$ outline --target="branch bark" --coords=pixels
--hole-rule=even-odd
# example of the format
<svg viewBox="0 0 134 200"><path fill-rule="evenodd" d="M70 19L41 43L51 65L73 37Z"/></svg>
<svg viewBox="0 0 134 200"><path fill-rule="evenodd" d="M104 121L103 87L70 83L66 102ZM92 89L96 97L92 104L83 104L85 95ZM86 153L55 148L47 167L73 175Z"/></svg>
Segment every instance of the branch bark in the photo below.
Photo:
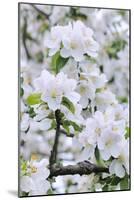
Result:
<svg viewBox="0 0 134 200"><path fill-rule="evenodd" d="M27 59L31 59L31 56L28 50L26 41L27 37L26 39L27 31L27 20L25 16L24 21L24 23L22 36L22 40L24 48L26 53Z"/></svg>
<svg viewBox="0 0 134 200"><path fill-rule="evenodd" d="M51 152L50 158L49 162L50 160L50 169L51 171L51 166L55 163L56 163L57 158L58 144L59 140L60 128L60 120L61 122L60 115L60 110L56 110L55 113L56 123L57 123L56 127L56 131L54 143L53 148Z"/></svg>
<svg viewBox="0 0 134 200"><path fill-rule="evenodd" d="M77 174L82 175L88 175L92 173L96 173L94 174L105 172L105 173L109 173L109 169L105 167L101 167L91 163L92 162L86 161L82 161L84 162L80 162L75 165L60 166L56 166L56 165L51 166L51 172L49 178L52 178L54 176L69 175L73 175Z"/></svg>

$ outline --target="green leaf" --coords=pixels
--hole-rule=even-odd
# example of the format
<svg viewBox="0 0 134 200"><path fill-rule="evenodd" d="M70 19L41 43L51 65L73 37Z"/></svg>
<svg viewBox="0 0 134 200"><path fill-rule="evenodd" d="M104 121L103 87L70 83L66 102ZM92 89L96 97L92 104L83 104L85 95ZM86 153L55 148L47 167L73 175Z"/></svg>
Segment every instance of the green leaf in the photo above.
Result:
<svg viewBox="0 0 134 200"><path fill-rule="evenodd" d="M118 58L117 53L125 48L125 47L127 43L126 41L120 38L115 39L117 40L112 41L112 42L108 47L107 45L106 50L108 54L109 58L119 59Z"/></svg>
<svg viewBox="0 0 134 200"><path fill-rule="evenodd" d="M104 162L101 158L99 150L97 146L96 145L95 152L95 156L97 164L100 166L106 167L105 163Z"/></svg>
<svg viewBox="0 0 134 200"><path fill-rule="evenodd" d="M21 98L24 94L24 89L22 88L20 88L20 96Z"/></svg>
<svg viewBox="0 0 134 200"><path fill-rule="evenodd" d="M119 102L122 103L128 103L128 98L126 97L121 96L119 97L118 98Z"/></svg>
<svg viewBox="0 0 134 200"><path fill-rule="evenodd" d="M108 191L109 189L108 185L106 183L102 189L104 191Z"/></svg>
<svg viewBox="0 0 134 200"><path fill-rule="evenodd" d="M125 132L125 137L126 139L130 137L131 132L130 131L130 127L126 127Z"/></svg>
<svg viewBox="0 0 134 200"><path fill-rule="evenodd" d="M61 57L60 52L57 52L54 56L53 54L52 60L52 64L51 62L52 69L56 74L59 73L60 69L62 69L67 62L69 58L65 58Z"/></svg>
<svg viewBox="0 0 134 200"><path fill-rule="evenodd" d="M112 178L110 185L113 185L111 186L116 185L122 180L120 178L115 176L114 178L113 176L113 180Z"/></svg>
<svg viewBox="0 0 134 200"><path fill-rule="evenodd" d="M29 96L28 97L26 101L28 105L33 105L40 104L42 102L41 99L41 94L39 93L34 93Z"/></svg>
<svg viewBox="0 0 134 200"><path fill-rule="evenodd" d="M36 114L33 107L29 107L29 108L28 112L30 117L32 118L36 116Z"/></svg>
<svg viewBox="0 0 134 200"><path fill-rule="evenodd" d="M74 114L75 112L75 108L73 104L67 97L63 97L62 100L62 104L66 107Z"/></svg>
<svg viewBox="0 0 134 200"><path fill-rule="evenodd" d="M66 131L68 135L70 134L70 130L68 124L67 125L64 121L62 125L63 127Z"/></svg>
<svg viewBox="0 0 134 200"><path fill-rule="evenodd" d="M70 127L68 126L73 126L74 130L78 132L79 132L83 129L81 127L74 122L70 120L65 120L63 121L64 127L68 127L66 126Z"/></svg>
<svg viewBox="0 0 134 200"><path fill-rule="evenodd" d="M56 128L56 120L52 120L51 127L47 130L51 130Z"/></svg>
<svg viewBox="0 0 134 200"><path fill-rule="evenodd" d="M98 149L98 147L96 147L95 150L95 157L97 162L99 162L100 158L100 153Z"/></svg>
<svg viewBox="0 0 134 200"><path fill-rule="evenodd" d="M42 51L40 51L35 54L35 58L37 62L42 63L44 58L44 55Z"/></svg>
<svg viewBox="0 0 134 200"><path fill-rule="evenodd" d="M125 190L129 189L129 180L128 176L124 176L126 177L122 179L120 183L120 186L121 190Z"/></svg>

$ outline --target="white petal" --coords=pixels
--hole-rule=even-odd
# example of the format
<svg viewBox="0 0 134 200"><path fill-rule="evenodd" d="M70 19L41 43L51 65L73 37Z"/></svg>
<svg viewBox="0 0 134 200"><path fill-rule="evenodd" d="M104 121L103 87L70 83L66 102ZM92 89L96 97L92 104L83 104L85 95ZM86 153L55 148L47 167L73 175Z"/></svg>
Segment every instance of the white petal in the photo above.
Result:
<svg viewBox="0 0 134 200"><path fill-rule="evenodd" d="M64 48L62 50L61 48L60 55L64 58L66 58L70 56L70 51Z"/></svg>
<svg viewBox="0 0 134 200"><path fill-rule="evenodd" d="M49 119L45 119L41 121L39 125L40 129L40 130L45 131L43 130L48 130L51 126L52 121Z"/></svg>
<svg viewBox="0 0 134 200"><path fill-rule="evenodd" d="M65 95L71 102L76 103L80 100L80 95L79 94L75 92L70 92L72 93L66 94Z"/></svg>
<svg viewBox="0 0 134 200"><path fill-rule="evenodd" d="M117 162L116 161L115 168L115 173L118 177L123 178L125 175L125 170L122 165L121 163Z"/></svg>
<svg viewBox="0 0 134 200"><path fill-rule="evenodd" d="M102 158L102 159L107 161L110 157L111 155L109 151L109 149L104 149L106 150L102 150L100 151Z"/></svg>
<svg viewBox="0 0 134 200"><path fill-rule="evenodd" d="M71 54L77 62L81 62L80 61L84 60L83 52L78 49L79 50L75 50L71 51Z"/></svg>
<svg viewBox="0 0 134 200"><path fill-rule="evenodd" d="M115 144L113 144L110 149L111 155L115 158L117 158L119 156L120 152L119 145Z"/></svg>
<svg viewBox="0 0 134 200"><path fill-rule="evenodd" d="M85 108L86 108L88 104L89 101L87 97L83 97L83 95L80 99L80 103L84 109Z"/></svg>
<svg viewBox="0 0 134 200"><path fill-rule="evenodd" d="M31 178L32 177L27 176L23 176L20 180L20 185L21 191L23 191L27 193L31 191L33 187L33 182Z"/></svg>

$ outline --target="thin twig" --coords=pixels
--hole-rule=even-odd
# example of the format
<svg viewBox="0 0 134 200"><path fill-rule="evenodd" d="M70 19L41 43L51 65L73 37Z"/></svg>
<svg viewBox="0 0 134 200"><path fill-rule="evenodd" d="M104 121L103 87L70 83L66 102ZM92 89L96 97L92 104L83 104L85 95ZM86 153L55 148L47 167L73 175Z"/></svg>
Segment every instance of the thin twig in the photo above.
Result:
<svg viewBox="0 0 134 200"><path fill-rule="evenodd" d="M74 137L74 135L75 134L71 133L68 134L65 130L61 129L60 132L61 133L67 136L68 137Z"/></svg>
<svg viewBox="0 0 134 200"><path fill-rule="evenodd" d="M31 56L28 50L26 42L27 36L26 38L27 32L27 20L25 16L24 21L24 23L22 36L22 40L26 54L27 58L30 59L31 59Z"/></svg>
<svg viewBox="0 0 134 200"><path fill-rule="evenodd" d="M46 18L49 19L49 15L44 12L37 7L33 4L30 5L35 9L35 10Z"/></svg>

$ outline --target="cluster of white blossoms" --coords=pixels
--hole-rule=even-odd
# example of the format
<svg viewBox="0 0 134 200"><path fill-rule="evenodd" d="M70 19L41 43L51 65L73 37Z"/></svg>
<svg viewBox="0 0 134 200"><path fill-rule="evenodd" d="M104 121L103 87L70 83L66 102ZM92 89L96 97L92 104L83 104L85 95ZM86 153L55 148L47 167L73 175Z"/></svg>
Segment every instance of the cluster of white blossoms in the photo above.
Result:
<svg viewBox="0 0 134 200"><path fill-rule="evenodd" d="M41 99L42 101L47 103L49 108L50 109L54 111L58 109L60 109L63 96L64 97L66 97L75 104L79 101L80 97L80 96L75 90L77 84L76 80L72 79L68 79L67 76L63 72L59 73L55 76L51 74L46 70L43 70L40 77L35 80L34 83L35 88L37 92L41 92Z"/></svg>
<svg viewBox="0 0 134 200"><path fill-rule="evenodd" d="M129 143L127 139L125 139L127 120L127 113L126 108L124 111L121 105L117 105L113 107L112 106L108 107L105 112L96 111L93 117L86 120L85 128L83 130L75 139L75 142L78 141L82 148L84 147L86 151L85 150L86 155L88 158L92 158L95 152L95 149L98 148L102 160L107 161L108 161L111 157L113 161L110 165L110 173L114 173L121 178L125 176L125 169L128 174L129 168L129 157L128 153ZM123 152L123 145L125 149Z"/></svg>
<svg viewBox="0 0 134 200"><path fill-rule="evenodd" d="M42 195L46 194L46 193L51 187L50 183L47 179L50 173L48 167L48 160L44 159L43 159L40 161L35 160L37 159L35 155L33 155L30 161L24 162L22 162L21 167L21 176L20 180L21 184L20 183L20 188L22 192L28 193L29 196L38 195L38 194Z"/></svg>
<svg viewBox="0 0 134 200"><path fill-rule="evenodd" d="M128 100L118 101L118 97L127 98L128 82L128 50L126 33L127 27L127 23L121 24L122 16L114 11L105 11L93 9L89 12L89 9L75 8L64 7L66 8L43 6L39 5L35 11L39 10L46 13L47 18L42 21L42 17L35 14L31 17L30 23L34 23L34 26L30 26L28 30L36 30L26 47L31 50L31 58L25 62L24 48L22 49L21 76L22 80L21 87L21 102L20 127L21 131L20 140L21 145L20 150L21 159L20 180L20 190L21 196L28 196L63 193L89 192L96 191L118 190L122 189L121 185L121 181L125 181L129 182L129 130ZM49 161L54 143L57 123L56 114L56 110L60 111L60 129L57 158L57 164L66 165L71 164L75 164L81 161L87 160L101 167L108 167L109 173L103 174L77 175L58 176L53 179L49 180L50 170ZM26 15L33 12L34 7L28 12L29 6L24 7ZM115 27L118 29L118 22L120 25L119 36L115 31ZM112 24L115 19L115 26ZM114 181L115 179L116 184L112 185ZM39 160L35 155L39 155ZM38 37L39 42L35 41ZM128 189L128 184L125 189Z"/></svg>
<svg viewBox="0 0 134 200"><path fill-rule="evenodd" d="M86 54L92 57L96 57L99 46L97 42L93 39L93 32L90 28L85 26L81 21L77 21L77 22L70 23L66 26L59 26L52 27L50 34L50 35L45 41L46 46L50 49L49 54L50 56L54 55L57 51L60 51L61 56L65 58L69 57L73 57L76 61L80 61L84 60L84 55Z"/></svg>

